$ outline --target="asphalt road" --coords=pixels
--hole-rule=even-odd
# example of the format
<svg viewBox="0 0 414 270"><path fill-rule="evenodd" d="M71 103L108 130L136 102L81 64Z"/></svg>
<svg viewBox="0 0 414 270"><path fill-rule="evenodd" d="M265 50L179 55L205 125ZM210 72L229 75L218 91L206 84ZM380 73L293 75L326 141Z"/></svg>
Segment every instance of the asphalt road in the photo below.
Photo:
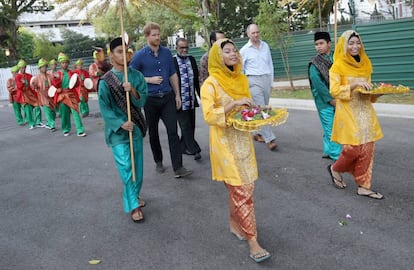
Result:
<svg viewBox="0 0 414 270"><path fill-rule="evenodd" d="M165 131L161 128L162 140L167 171L161 175L156 173L148 143L145 137L145 166L142 196L148 203L143 210L146 221L141 224L134 224L122 209L122 188L110 149L104 144L102 119L94 116L83 119L88 137L63 136L60 130L50 134L45 128L29 131L27 127L16 127L10 107L0 107L0 269L127 269L319 269L414 269L414 186L413 182L414 120L388 117L379 117L385 137L377 143L373 177L373 189L385 194L385 200L379 201L356 195L356 187L350 176L344 176L349 186L344 190L334 189L326 168L330 161L321 158L321 131L316 111L291 110L287 123L274 129L278 137L279 149L272 153L263 144L255 143L260 177L256 183L255 202L259 242L274 255L271 259L259 265L249 259L247 243L239 241L229 232L227 194L223 184L211 181L210 163L208 153L208 129L198 112L197 138L202 150L202 160L198 163L189 156L184 156L184 166L195 171L189 179L175 179L171 168ZM92 112L97 112L97 100L91 100ZM102 261L97 265L91 265L87 262L94 259Z"/></svg>

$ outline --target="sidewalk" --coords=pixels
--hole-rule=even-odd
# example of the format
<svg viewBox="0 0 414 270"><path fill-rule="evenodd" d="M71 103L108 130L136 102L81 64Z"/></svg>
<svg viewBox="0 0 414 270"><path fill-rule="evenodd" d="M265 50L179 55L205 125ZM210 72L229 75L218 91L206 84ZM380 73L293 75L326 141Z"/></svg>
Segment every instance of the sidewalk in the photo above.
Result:
<svg viewBox="0 0 414 270"><path fill-rule="evenodd" d="M378 116L391 117L414 119L414 105L396 104L375 103L373 104ZM317 111L313 100L297 99L285 99L271 98L269 103L273 106L278 107L285 107L289 109L302 110ZM310 85L307 79L293 81L294 85L300 87L305 87ZM290 86L289 82L285 81L280 82L274 82L273 85L275 87L286 87ZM0 108L2 107L11 106L7 100L0 100ZM97 100L97 93L90 93L89 98L91 100Z"/></svg>

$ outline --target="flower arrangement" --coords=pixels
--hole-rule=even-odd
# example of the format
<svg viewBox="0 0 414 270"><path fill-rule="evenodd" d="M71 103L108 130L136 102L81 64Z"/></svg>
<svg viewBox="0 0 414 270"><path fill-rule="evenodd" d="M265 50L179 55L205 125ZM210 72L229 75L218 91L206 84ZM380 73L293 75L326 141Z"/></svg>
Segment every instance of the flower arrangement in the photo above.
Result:
<svg viewBox="0 0 414 270"><path fill-rule="evenodd" d="M269 118L271 116L277 114L271 109L270 105L269 107L264 107L257 106L250 108L246 108L241 111L234 116L236 118L246 121L260 120Z"/></svg>
<svg viewBox="0 0 414 270"><path fill-rule="evenodd" d="M258 105L253 107L245 108L241 110L231 112L227 120L228 124L234 127L235 129L243 131L253 131L262 129L264 126L269 125L276 126L285 123L288 117L288 111L284 108L272 108L269 106L259 107Z"/></svg>
<svg viewBox="0 0 414 270"><path fill-rule="evenodd" d="M362 93L367 94L399 94L408 93L410 89L411 88L401 85L394 86L394 85L387 83L381 82L379 83L375 83L374 82L373 87L371 90L361 89L363 88L357 90Z"/></svg>

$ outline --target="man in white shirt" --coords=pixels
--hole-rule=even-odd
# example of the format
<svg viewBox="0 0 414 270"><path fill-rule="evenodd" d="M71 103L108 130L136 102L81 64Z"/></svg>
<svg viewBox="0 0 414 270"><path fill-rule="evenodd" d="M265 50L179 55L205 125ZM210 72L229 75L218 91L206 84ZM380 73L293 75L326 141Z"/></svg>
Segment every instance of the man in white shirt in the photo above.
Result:
<svg viewBox="0 0 414 270"><path fill-rule="evenodd" d="M267 43L261 40L260 39L260 32L258 26L255 24L250 24L246 30L249 40L242 48L240 51L243 61L244 72L247 76L249 81L249 86L253 101L258 105L263 106L269 104L270 95L272 84L274 77L274 69L270 49ZM265 126L261 131L252 133L255 141L266 143L270 150L275 150L277 147L276 138L270 126Z"/></svg>

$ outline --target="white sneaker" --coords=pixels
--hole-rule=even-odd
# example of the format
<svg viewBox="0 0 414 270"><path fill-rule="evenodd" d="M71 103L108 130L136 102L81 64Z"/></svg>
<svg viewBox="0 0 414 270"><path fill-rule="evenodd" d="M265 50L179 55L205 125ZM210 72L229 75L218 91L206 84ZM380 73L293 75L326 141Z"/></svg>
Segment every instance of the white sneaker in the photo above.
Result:
<svg viewBox="0 0 414 270"><path fill-rule="evenodd" d="M70 135L70 133L68 132L66 132L63 134L65 137Z"/></svg>
<svg viewBox="0 0 414 270"><path fill-rule="evenodd" d="M76 135L79 137L85 137L87 134L83 132Z"/></svg>
<svg viewBox="0 0 414 270"><path fill-rule="evenodd" d="M46 126L42 123L40 123L36 125L36 127L41 128L42 128Z"/></svg>

